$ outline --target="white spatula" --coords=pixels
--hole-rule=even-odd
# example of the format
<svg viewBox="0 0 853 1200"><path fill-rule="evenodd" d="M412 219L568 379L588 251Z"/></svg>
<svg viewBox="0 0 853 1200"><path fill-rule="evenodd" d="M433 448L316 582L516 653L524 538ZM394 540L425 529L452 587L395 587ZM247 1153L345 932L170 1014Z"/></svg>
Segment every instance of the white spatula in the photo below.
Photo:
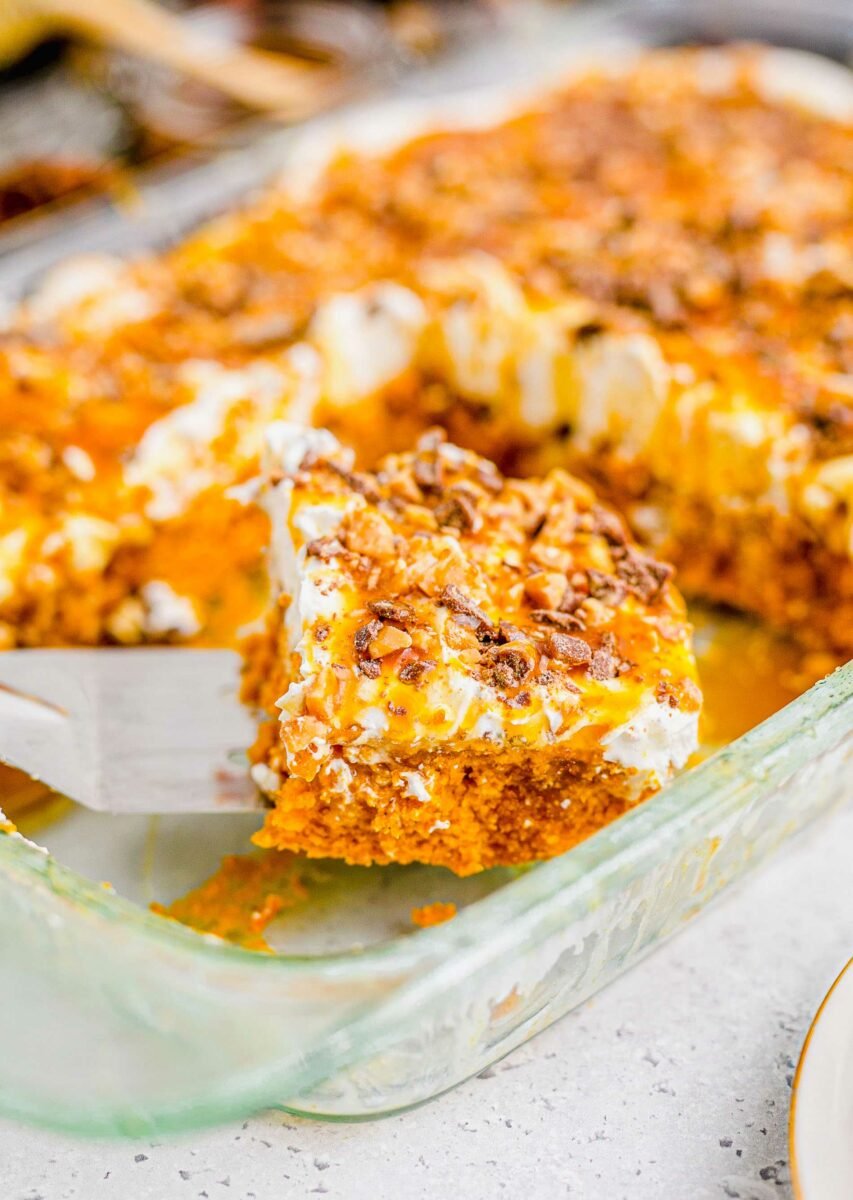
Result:
<svg viewBox="0 0 853 1200"><path fill-rule="evenodd" d="M117 813L147 814L229 812L262 807L262 799L249 777L245 751L255 736L252 719L237 699L239 658L231 651L166 648L112 649L24 649L0 653L0 759L89 808Z"/></svg>

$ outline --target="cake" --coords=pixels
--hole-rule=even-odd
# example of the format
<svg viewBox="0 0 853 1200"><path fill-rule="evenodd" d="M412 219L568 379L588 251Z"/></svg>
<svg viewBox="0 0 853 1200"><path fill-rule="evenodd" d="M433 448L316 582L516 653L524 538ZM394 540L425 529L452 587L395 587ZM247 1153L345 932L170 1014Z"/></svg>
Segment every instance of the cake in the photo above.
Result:
<svg viewBox="0 0 853 1200"><path fill-rule="evenodd" d="M372 473L356 470L353 453L327 431L277 422L267 432L263 495L271 526L270 570L273 586L266 628L246 644L245 699L264 714L251 774L272 804L257 840L261 845L361 863L428 862L466 874L494 865L522 863L561 852L656 791L695 749L700 699L682 601L671 581L671 569L639 550L614 512L598 504L590 488L559 468L540 479L506 479L490 461L446 441L441 431L427 431L413 451L387 456Z"/></svg>
<svg viewBox="0 0 853 1200"><path fill-rule="evenodd" d="M241 488L255 473L265 423L284 418L330 427L371 467L383 452L408 449L421 431L440 422L454 441L488 455L508 471L539 474L558 464L582 476L622 512L653 553L675 563L687 593L740 607L843 659L853 651L853 300L853 129L849 75L807 56L733 47L653 51L577 75L560 88L492 116L478 108L476 129L403 121L404 135L381 148L343 146L315 171L294 167L287 180L205 226L165 253L129 263L94 255L64 264L23 305L0 336L0 646L167 641L228 645L263 606L266 521ZM223 545L228 572L209 546Z"/></svg>

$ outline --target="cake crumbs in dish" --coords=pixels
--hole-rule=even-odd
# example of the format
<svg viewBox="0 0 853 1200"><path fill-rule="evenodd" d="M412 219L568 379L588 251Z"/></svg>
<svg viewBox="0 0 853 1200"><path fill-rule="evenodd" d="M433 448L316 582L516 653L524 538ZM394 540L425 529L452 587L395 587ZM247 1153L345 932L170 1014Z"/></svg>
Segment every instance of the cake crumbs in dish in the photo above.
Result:
<svg viewBox="0 0 853 1200"><path fill-rule="evenodd" d="M303 877L303 866L293 854L279 850L249 855L227 855L215 873L193 890L168 905L152 904L152 911L188 926L201 933L211 934L248 949L264 952L272 952L265 936L266 929L285 911L305 903L309 896L309 890Z"/></svg>
<svg viewBox="0 0 853 1200"><path fill-rule="evenodd" d="M442 924L454 918L457 912L457 905L452 902L434 902L422 906L413 908L410 915L412 923L419 928L427 928Z"/></svg>

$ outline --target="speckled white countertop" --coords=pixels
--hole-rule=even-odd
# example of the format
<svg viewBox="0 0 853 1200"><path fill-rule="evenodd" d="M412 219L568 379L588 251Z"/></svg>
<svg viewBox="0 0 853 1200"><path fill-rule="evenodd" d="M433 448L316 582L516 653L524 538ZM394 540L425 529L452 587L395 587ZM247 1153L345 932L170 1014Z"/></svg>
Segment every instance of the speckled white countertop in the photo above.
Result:
<svg viewBox="0 0 853 1200"><path fill-rule="evenodd" d="M0 1198L15 1200L270 1200L316 1195L358 1200L523 1197L601 1200L789 1200L786 1130L791 1078L811 1014L853 949L852 808L811 830L677 937L602 994L486 1073L420 1110L373 1124L345 1125L311 1124L274 1111L217 1131L154 1142L83 1142L0 1123Z"/></svg>

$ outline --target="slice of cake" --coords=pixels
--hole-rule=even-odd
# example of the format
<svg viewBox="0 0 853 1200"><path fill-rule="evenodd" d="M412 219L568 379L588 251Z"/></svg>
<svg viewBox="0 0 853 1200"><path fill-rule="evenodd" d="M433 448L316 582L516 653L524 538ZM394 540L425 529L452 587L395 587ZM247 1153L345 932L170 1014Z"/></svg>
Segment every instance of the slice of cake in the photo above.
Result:
<svg viewBox="0 0 853 1200"><path fill-rule="evenodd" d="M489 461L446 442L438 431L423 436L414 452L387 457L373 474L353 471L353 456L329 433L278 422L266 438L265 499L272 525L270 562L275 594L267 631L247 645L246 699L270 714L253 749L253 776L273 802L258 843L358 863L428 861L464 874L497 864L521 863L558 854L657 790L695 748L700 700L683 606L666 566L637 551L616 515L600 506L589 488L559 469L538 480L505 479Z"/></svg>

